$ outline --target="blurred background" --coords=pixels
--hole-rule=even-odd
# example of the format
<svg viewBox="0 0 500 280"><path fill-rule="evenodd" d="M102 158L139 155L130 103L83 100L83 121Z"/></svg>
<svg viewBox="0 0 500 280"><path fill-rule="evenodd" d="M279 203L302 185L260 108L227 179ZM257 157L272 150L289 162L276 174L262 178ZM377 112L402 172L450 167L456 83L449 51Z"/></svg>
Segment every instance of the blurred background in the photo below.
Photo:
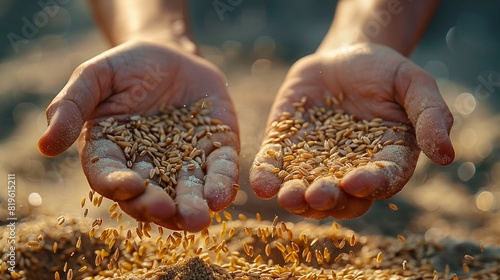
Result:
<svg viewBox="0 0 500 280"><path fill-rule="evenodd" d="M422 155L413 178L401 193L387 201L378 201L366 215L353 220L338 222L359 232L374 234L394 235L406 232L416 232L424 234L426 238L454 238L480 240L486 243L500 245L500 132L499 128L500 80L500 2L493 0L478 1L444 0L420 44L410 58L434 76L455 118L452 135L457 154L455 162L446 167L435 166ZM44 109L63 86L76 66L110 47L96 28L85 1L58 0L58 5L44 8L43 2L4 0L0 3L0 171L2 178L7 178L7 173L16 173L19 204L18 215L26 217L48 214L56 217L62 213L81 215L79 200L88 193L89 188L81 169L77 153L74 147L56 158L43 158L35 147L46 126ZM242 137L240 193L229 211L251 213L257 209L269 220L278 214L282 220L297 221L301 218L286 214L277 206L275 200L261 201L256 199L248 183L248 169L262 139L267 112L289 66L300 57L314 52L330 25L336 1L284 1L242 0L220 15L214 7L215 1L190 1L193 30L205 57L220 67L225 74L238 111ZM0 222L4 222L4 214L6 190L0 193ZM388 206L389 201L396 204L400 209L394 212ZM326 219L315 223L330 223L332 219Z"/></svg>

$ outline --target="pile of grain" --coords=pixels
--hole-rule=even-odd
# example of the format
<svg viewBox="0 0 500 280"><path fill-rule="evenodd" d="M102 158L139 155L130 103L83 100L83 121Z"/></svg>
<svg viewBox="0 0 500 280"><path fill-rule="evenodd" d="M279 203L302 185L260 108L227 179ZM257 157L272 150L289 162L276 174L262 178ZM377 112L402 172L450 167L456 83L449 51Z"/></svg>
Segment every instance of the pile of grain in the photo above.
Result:
<svg viewBox="0 0 500 280"><path fill-rule="evenodd" d="M268 157L259 159L272 164L271 172L276 174L284 182L296 179L302 180L307 186L319 178L333 176L339 179L355 168L367 165L375 165L382 168L384 164L378 161L372 162L372 157L386 145L404 145L404 139L396 140L390 139L382 141L384 134L390 129L395 132L408 132L409 127L402 125L390 127L383 125L383 120L379 118L368 120L359 120L340 109L333 109L336 102L332 101L333 97L329 96L325 102L330 107L312 107L306 110L304 106L307 100L304 96L299 102L294 103L295 113L285 112L272 124L264 145ZM257 160L254 164L257 168L261 163Z"/></svg>
<svg viewBox="0 0 500 280"><path fill-rule="evenodd" d="M105 228L102 224L92 238L87 234L93 222L89 219L68 217L62 223L54 217L42 217L19 224L16 274L12 275L6 270L5 255L0 264L0 278L5 279L198 279L199 274L211 279L492 279L500 273L500 259L491 254L487 255L488 247L456 257L455 261L440 270L432 264L437 256L448 249L443 244L427 241L421 236L401 236L397 238L360 235L335 223L319 226L304 222L293 224L275 220L271 222L260 220L260 215L251 219L242 215L233 221L228 213L224 215L213 214L214 226L198 234L191 234L184 232L168 232L162 229L151 230L149 225L142 225L142 239L135 232L128 230L126 224ZM6 236L1 236L0 246L6 247ZM461 267L457 272L454 267ZM109 240L115 240L112 245Z"/></svg>
<svg viewBox="0 0 500 280"><path fill-rule="evenodd" d="M108 210L111 226L101 217L87 219L88 207L100 207L104 198L91 190L88 196L80 200L84 218L68 217L40 217L20 223L17 231L16 272L8 271L7 256L5 252L0 259L0 278L5 279L288 279L459 279L494 279L500 272L500 259L493 254L484 254L482 244L442 267L432 264L440 254L448 249L442 244L426 240L419 235L390 237L362 236L335 223L320 226L308 223L287 223L275 217L273 221L264 221L258 213L254 219L241 214L235 220L230 212L212 213L213 225L197 234L180 231L169 231L148 223L138 222L132 226L128 221L122 222L123 214L115 202ZM403 141L382 141L382 136L388 129L381 120L359 121L339 110L313 107L307 111L308 121L303 120L305 98L295 105L296 115L285 113L273 124L266 144L279 146L275 152L268 150L268 157L283 163L272 170L284 181L298 179L308 184L323 176L334 176L340 179L353 168L370 164L373 155L389 144L404 145ZM206 168L204 151L196 148L198 139L205 137L210 139L212 133L229 132L229 127L209 117L210 105L205 99L185 109L165 108L159 116L133 116L125 123L110 118L100 123L104 135L123 149L129 168L140 157L148 156L155 166L150 170L150 179L156 181L174 198L178 171L182 168ZM3 224L0 248L8 248L8 231ZM390 128L395 131L407 131L408 127L399 126ZM211 143L216 149L222 144L215 141Z"/></svg>
<svg viewBox="0 0 500 280"><path fill-rule="evenodd" d="M213 133L223 133L231 131L230 127L215 119L209 117L211 110L211 99L203 99L196 102L189 107L175 108L171 106L165 106L160 110L161 114L150 116L143 116L135 115L130 117L127 122L120 122L111 117L99 123L102 128L102 132L109 139L121 147L127 160L126 164L130 169L138 158L147 156L154 165L150 170L149 177L163 187L167 193L175 199L176 194L175 187L177 183L177 173L184 166L189 170L200 168L206 172L206 156L204 150L197 148L198 140L204 138L211 140ZM212 145L216 148L222 147L219 141L212 141ZM95 162L100 159L96 157L91 161Z"/></svg>

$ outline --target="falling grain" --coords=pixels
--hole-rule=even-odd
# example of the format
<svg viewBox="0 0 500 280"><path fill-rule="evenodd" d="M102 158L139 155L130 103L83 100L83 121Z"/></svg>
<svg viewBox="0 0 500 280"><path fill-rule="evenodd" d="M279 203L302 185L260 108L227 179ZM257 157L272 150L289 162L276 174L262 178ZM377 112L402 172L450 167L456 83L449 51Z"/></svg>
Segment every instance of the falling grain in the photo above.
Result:
<svg viewBox="0 0 500 280"><path fill-rule="evenodd" d="M403 235L398 235L397 237L400 242L403 243L407 240L406 239Z"/></svg>
<svg viewBox="0 0 500 280"><path fill-rule="evenodd" d="M470 255L466 254L465 256L464 254L464 259L469 261L473 261L474 259L474 257Z"/></svg>
<svg viewBox="0 0 500 280"><path fill-rule="evenodd" d="M29 247L34 248L39 248L40 244L38 241L28 241L27 244Z"/></svg>
<svg viewBox="0 0 500 280"><path fill-rule="evenodd" d="M111 213L117 208L118 204L116 202L114 203L109 207L108 212Z"/></svg>
<svg viewBox="0 0 500 280"><path fill-rule="evenodd" d="M67 280L72 280L73 278L73 270L71 269L69 269L67 273Z"/></svg>
<svg viewBox="0 0 500 280"><path fill-rule="evenodd" d="M398 206L392 203L390 203L388 204L390 209L396 211L398 210Z"/></svg>
<svg viewBox="0 0 500 280"><path fill-rule="evenodd" d="M262 217L260 213L257 212L256 214L256 218L260 223L262 221Z"/></svg>
<svg viewBox="0 0 500 280"><path fill-rule="evenodd" d="M464 262L465 263L462 263L463 272L466 274L469 274L470 273L470 269L468 265Z"/></svg>
<svg viewBox="0 0 500 280"><path fill-rule="evenodd" d="M355 246L357 240L356 239L356 235L354 234L352 234L349 240L349 243L351 247Z"/></svg>

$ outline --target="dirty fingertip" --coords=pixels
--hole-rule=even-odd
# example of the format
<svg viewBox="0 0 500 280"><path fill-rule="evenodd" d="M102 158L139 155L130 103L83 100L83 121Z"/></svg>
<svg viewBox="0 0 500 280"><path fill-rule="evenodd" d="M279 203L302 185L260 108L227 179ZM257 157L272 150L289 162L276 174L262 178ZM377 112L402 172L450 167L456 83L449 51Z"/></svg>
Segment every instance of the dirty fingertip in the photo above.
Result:
<svg viewBox="0 0 500 280"><path fill-rule="evenodd" d="M305 193L305 199L307 203L311 208L322 211L330 209L334 207L337 201L340 191L338 184L338 180L334 177L326 177L317 180L310 185L307 189Z"/></svg>
<svg viewBox="0 0 500 280"><path fill-rule="evenodd" d="M210 215L210 211L206 201L198 195L194 194L184 194L176 198L178 215L177 218L177 222L181 228L191 232L196 232L200 231L209 226L211 222Z"/></svg>
<svg viewBox="0 0 500 280"><path fill-rule="evenodd" d="M279 178L278 173L282 168L282 158L281 145L275 144L264 144L255 157L255 159L251 167L250 172L249 180L255 194L262 199L271 199L277 195L283 182L281 178Z"/></svg>
<svg viewBox="0 0 500 280"><path fill-rule="evenodd" d="M308 210L309 206L305 199L305 195L307 188L302 180L295 179L286 182L281 189L278 194L277 199L278 204L285 209L293 213L299 214L304 212Z"/></svg>

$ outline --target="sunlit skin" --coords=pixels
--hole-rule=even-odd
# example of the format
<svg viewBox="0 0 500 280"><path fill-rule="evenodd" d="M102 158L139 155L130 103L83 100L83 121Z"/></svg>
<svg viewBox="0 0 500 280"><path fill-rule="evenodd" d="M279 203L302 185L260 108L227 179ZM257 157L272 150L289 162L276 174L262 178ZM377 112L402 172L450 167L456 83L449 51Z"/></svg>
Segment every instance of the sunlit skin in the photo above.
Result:
<svg viewBox="0 0 500 280"><path fill-rule="evenodd" d="M190 29L187 1L169 0L150 0L147 5L141 1L121 0L97 1L90 1L97 22L113 48L85 62L74 71L66 85L47 108L48 128L39 141L39 149L45 156L57 156L77 141L83 170L92 189L117 202L124 211L138 220L154 222L169 229L199 231L211 225L209 211L221 211L234 200L239 173L238 155L240 147L236 114L223 77L219 70L201 57ZM256 195L267 200L276 196L279 206L298 215L320 219L330 216L345 219L359 216L367 211L375 199L383 199L394 195L401 190L412 175L421 150L437 164L449 164L455 155L449 138L452 118L431 76L404 57L416 45L439 1L415 1L402 4L387 0L343 0L338 3L332 25L316 53L301 59L292 66L277 95L268 120L268 125L284 112L293 112L292 104L305 96L309 97L305 106L321 106L326 95L338 96L342 91L344 100L338 107L360 119L382 118L388 126L403 124L413 128L406 132L387 133L383 139L404 140L405 146L387 146L372 159L387 165L382 169L358 168L341 179L321 178L309 187L298 181L282 182L267 170L253 166L250 172L250 182ZM203 97L212 100L212 117L220 120L231 128L231 132L214 134L213 139L223 145L216 150L207 139L201 139L196 146L207 154L206 174L199 169L179 172L176 199L172 198L152 181L145 183L149 176L149 169L137 164L127 169L123 151L103 135L98 123L110 117L123 121L132 115L155 115L164 103L177 107L191 105ZM390 19L368 38L363 32L368 23L376 23L373 14L389 13ZM194 186L185 184L192 175L204 182ZM255 158L260 161L269 147L263 146ZM152 161L141 157L138 161Z"/></svg>
<svg viewBox="0 0 500 280"><path fill-rule="evenodd" d="M66 85L47 108L47 115L49 126L39 142L39 149L45 156L56 156L64 151L77 141L83 169L91 187L99 193L117 202L124 211L138 220L154 222L171 229L184 229L197 232L210 224L209 209L216 212L228 206L234 199L237 191L231 186L238 182L238 158L239 148L238 129L233 104L227 92L225 81L217 69L199 57L182 53L175 49L165 46L147 43L127 43L109 50L88 61L75 70ZM209 141L199 140L197 148L205 150L207 157L207 174L198 169L179 173L176 199L174 200L152 180L146 188L144 181L149 178L149 169L143 169L136 165L130 169L126 167L126 160L122 149L102 135L98 122L111 116L119 120L123 120L132 115L158 115L160 106L167 104L177 107L191 104L202 98L209 98L212 102L212 117L220 120L231 127L232 132L214 134L211 140L222 142L223 148L215 150ZM205 183L197 188L186 186L185 181L191 175L201 179L207 175ZM227 168L217 163L222 155L226 155L224 159L232 162L232 172L226 172ZM101 157L98 162L92 164L91 159L97 156ZM149 157L140 160L152 162ZM158 73L151 74L152 69Z"/></svg>
<svg viewBox="0 0 500 280"><path fill-rule="evenodd" d="M284 183L264 165L253 165L250 174L250 182L255 192L259 197L267 199L277 196L278 204L293 213L308 217L320 219L330 216L341 219L354 218L366 212L375 199L385 199L398 193L412 176L421 149L434 162L441 165L450 164L454 157L454 152L449 136L453 118L441 95L433 78L419 67L392 49L378 45L360 44L336 51L316 53L300 60L292 67L279 91L271 110L268 124L274 121L284 112L294 112L293 103L306 96L308 101L304 107L320 106L325 107L325 95L332 95L343 101L336 107L360 119L382 118L387 126L403 124L414 128L406 133L389 130L383 137L383 141L404 139L405 145L389 145L374 156L373 161L384 161L385 168L374 168L370 166L359 167L346 175L340 181L333 177L327 177L316 181L307 188L301 180L292 180ZM268 146L264 144L256 158L257 162L265 162Z"/></svg>

